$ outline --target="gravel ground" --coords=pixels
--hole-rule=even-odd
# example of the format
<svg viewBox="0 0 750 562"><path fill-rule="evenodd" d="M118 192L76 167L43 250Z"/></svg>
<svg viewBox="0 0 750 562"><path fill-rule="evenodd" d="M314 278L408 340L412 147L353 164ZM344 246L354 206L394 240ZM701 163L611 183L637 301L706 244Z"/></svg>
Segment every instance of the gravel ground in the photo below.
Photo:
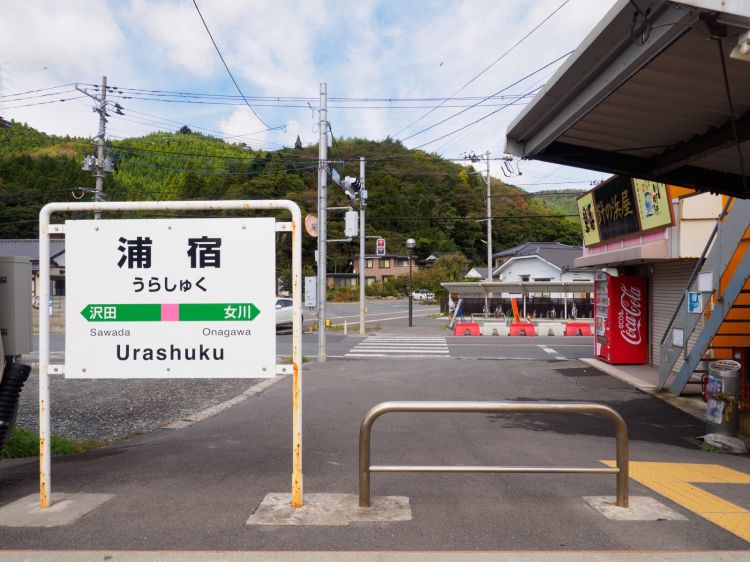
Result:
<svg viewBox="0 0 750 562"><path fill-rule="evenodd" d="M51 418L52 432L81 439L107 439L145 432L237 396L259 380L257 379L132 379L66 380L63 375L51 375ZM38 430L38 371L35 365L21 395L17 426ZM37 361L36 357L24 356L22 362L28 364ZM53 363L61 362L53 353L51 359Z"/></svg>

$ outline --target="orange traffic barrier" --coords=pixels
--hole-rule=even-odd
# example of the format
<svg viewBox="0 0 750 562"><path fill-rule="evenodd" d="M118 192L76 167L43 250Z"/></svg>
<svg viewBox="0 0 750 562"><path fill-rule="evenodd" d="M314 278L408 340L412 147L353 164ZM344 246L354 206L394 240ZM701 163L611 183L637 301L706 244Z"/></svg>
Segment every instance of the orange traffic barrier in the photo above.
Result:
<svg viewBox="0 0 750 562"><path fill-rule="evenodd" d="M510 324L510 336L518 336L522 335L529 336L534 336L536 335L533 323L527 322L515 322Z"/></svg>
<svg viewBox="0 0 750 562"><path fill-rule="evenodd" d="M516 299L515 298L511 298L511 302L513 313L513 322L517 323L520 322L520 317Z"/></svg>
<svg viewBox="0 0 750 562"><path fill-rule="evenodd" d="M457 322L454 328L454 335L461 336L467 335L474 336L479 336L480 334L479 324L475 322Z"/></svg>
<svg viewBox="0 0 750 562"><path fill-rule="evenodd" d="M591 328L590 324L583 322L568 322L565 327L564 336L575 336L579 335L586 336L591 336L592 334Z"/></svg>

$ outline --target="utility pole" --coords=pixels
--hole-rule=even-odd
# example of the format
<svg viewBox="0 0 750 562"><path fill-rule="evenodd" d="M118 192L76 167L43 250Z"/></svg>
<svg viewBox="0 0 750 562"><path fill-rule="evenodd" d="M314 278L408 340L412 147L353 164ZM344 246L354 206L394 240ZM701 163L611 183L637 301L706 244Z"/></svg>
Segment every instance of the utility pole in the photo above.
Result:
<svg viewBox="0 0 750 562"><path fill-rule="evenodd" d="M486 158L486 173L487 195L486 205L487 213L487 255L488 271L487 280L491 282L493 277L492 270L492 224L491 201L491 191L490 168L490 153L488 150L485 154Z"/></svg>
<svg viewBox="0 0 750 562"><path fill-rule="evenodd" d="M326 237L327 203L327 148L328 136L327 107L327 83L320 83L319 151L318 186L318 261L317 265L318 281L318 361L325 362L327 358L326 335L326 323L327 271Z"/></svg>
<svg viewBox="0 0 750 562"><path fill-rule="evenodd" d="M487 216L487 264L488 268L487 273L487 281L491 282L493 278L492 255L492 224L491 201L491 190L490 167L490 150L485 153L486 159L486 172L487 194L486 204ZM485 308L488 316L490 312L489 307L488 294L485 289Z"/></svg>
<svg viewBox="0 0 750 562"><path fill-rule="evenodd" d="M106 131L106 105L107 83L107 76L102 76L100 95L100 105L98 111L100 117L99 128L97 139L97 153L95 177L95 202L99 202L103 201L104 161L104 139ZM97 212L94 219L101 219L101 214Z"/></svg>
<svg viewBox="0 0 750 562"><path fill-rule="evenodd" d="M365 274L365 214L367 195L365 180L365 157L360 157L360 188L359 192L360 202L359 209L360 213L360 236L359 243L360 247L359 256L359 276L360 310L360 321L359 332L362 336L366 333L365 326L365 285L366 281Z"/></svg>
<svg viewBox="0 0 750 562"><path fill-rule="evenodd" d="M90 97L99 104L94 109L99 115L99 129L95 141L97 149L97 154L95 158L91 155L84 157L84 162L83 169L86 171L92 171L95 178L95 183L94 198L95 202L100 202L104 201L103 187L105 172L112 172L112 160L104 157L104 147L106 132L107 115L106 110L107 76L102 76L101 86L99 96L94 95L76 85L76 89ZM93 215L96 220L101 219L101 214L97 212ZM116 105L118 114L122 114L120 106Z"/></svg>

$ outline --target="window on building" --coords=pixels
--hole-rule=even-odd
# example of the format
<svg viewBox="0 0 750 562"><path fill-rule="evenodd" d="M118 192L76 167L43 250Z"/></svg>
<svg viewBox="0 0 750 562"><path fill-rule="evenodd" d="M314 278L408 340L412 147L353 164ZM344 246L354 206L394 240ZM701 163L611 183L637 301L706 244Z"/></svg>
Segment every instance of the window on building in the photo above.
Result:
<svg viewBox="0 0 750 562"><path fill-rule="evenodd" d="M376 278L374 277L366 277L365 279L366 285L372 285L376 282Z"/></svg>
<svg viewBox="0 0 750 562"><path fill-rule="evenodd" d="M381 258L380 263L380 268L383 269L389 269L391 266L391 262L390 258Z"/></svg>
<svg viewBox="0 0 750 562"><path fill-rule="evenodd" d="M536 278L533 280L540 282L548 282L552 280L551 278Z"/></svg>
<svg viewBox="0 0 750 562"><path fill-rule="evenodd" d="M522 282L526 282L530 281L530 275L519 275L520 279Z"/></svg>
<svg viewBox="0 0 750 562"><path fill-rule="evenodd" d="M366 259L365 262L365 268L372 268L373 266L373 260L371 259Z"/></svg>
<svg viewBox="0 0 750 562"><path fill-rule="evenodd" d="M396 267L408 267L409 265L409 260L407 259L399 258L395 260L395 263Z"/></svg>
<svg viewBox="0 0 750 562"><path fill-rule="evenodd" d="M65 296L66 293L65 288L65 279L63 278L51 279L51 295L56 296Z"/></svg>

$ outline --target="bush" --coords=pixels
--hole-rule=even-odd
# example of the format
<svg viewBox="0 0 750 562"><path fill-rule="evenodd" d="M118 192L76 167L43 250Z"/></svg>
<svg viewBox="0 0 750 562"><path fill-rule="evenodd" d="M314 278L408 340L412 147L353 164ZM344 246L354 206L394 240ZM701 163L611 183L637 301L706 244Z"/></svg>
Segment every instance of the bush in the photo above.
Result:
<svg viewBox="0 0 750 562"><path fill-rule="evenodd" d="M359 288L356 286L349 286L345 287L339 287L327 290L327 299L332 302L357 302L359 299Z"/></svg>
<svg viewBox="0 0 750 562"><path fill-rule="evenodd" d="M0 458L8 458L39 457L39 437L38 433L22 427L17 427L12 430L10 439L5 447L0 452ZM52 434L51 445L51 451L53 455L63 455L79 453L102 445L102 443L93 440L85 441L81 441L64 437L57 434Z"/></svg>
<svg viewBox="0 0 750 562"><path fill-rule="evenodd" d="M408 279L395 277L382 282L375 282L367 285L365 291L367 296L380 297L390 297L403 296L407 294L408 284Z"/></svg>

